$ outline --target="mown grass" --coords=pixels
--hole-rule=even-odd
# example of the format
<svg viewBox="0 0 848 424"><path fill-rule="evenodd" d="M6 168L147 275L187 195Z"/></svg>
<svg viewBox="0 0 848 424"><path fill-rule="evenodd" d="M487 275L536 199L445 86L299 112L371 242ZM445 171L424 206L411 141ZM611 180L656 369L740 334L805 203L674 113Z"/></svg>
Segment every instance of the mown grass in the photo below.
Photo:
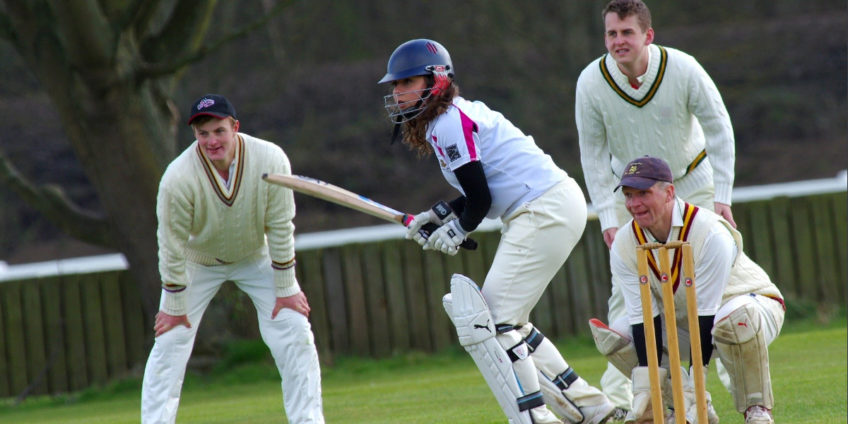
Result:
<svg viewBox="0 0 848 424"><path fill-rule="evenodd" d="M458 348L431 355L412 353L379 360L356 358L338 358L333 366L323 369L323 392L325 416L328 423L502 423L506 420L470 358ZM841 313L826 319L807 318L798 320L789 319L781 335L772 345L770 351L771 371L777 403L774 413L777 423L846 423L846 379L848 355L845 314ZM229 358L207 375L187 375L178 419L178 423L284 423L278 376L262 343L233 344ZM0 423L139 423L140 379L128 379L105 387L65 396L31 398L16 406L12 400L0 401ZM598 355L590 338L578 337L557 343L572 366L593 385L598 383L606 361ZM730 396L719 383L714 370L709 370L708 387L722 422L742 422L741 416L734 410Z"/></svg>

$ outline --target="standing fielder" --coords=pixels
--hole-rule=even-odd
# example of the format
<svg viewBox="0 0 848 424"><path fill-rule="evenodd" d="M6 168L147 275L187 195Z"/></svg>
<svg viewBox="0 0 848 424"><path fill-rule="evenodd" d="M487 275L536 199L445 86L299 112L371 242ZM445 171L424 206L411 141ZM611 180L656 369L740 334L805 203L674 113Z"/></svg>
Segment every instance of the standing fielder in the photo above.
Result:
<svg viewBox="0 0 848 424"><path fill-rule="evenodd" d="M605 29L604 39L608 53L590 63L579 76L576 89L575 116L584 175L591 201L597 210L605 242L610 247L620 225L629 219L621 194L613 191L626 162L635 157L649 155L665 158L672 169L679 197L702 208L713 210L735 227L730 205L734 177L735 145L731 122L719 92L710 77L693 57L676 49L653 44L654 36L649 8L640 0L613 0L607 4L602 13ZM602 389L618 407L629 408L630 400L629 381L610 365L601 380ZM609 302L609 321L624 316L624 302L614 286Z"/></svg>
<svg viewBox="0 0 848 424"><path fill-rule="evenodd" d="M142 391L141 420L143 424L175 423L184 373L204 311L224 281L231 280L250 297L256 309L260 332L274 359L281 377L285 410L290 423L323 423L320 371L317 352L308 318L310 307L296 280L293 231L295 210L293 192L287 188L262 182L262 173L290 174L289 160L280 147L240 132L234 107L223 95L204 95L192 105L189 122L197 139L168 166L161 180L157 202L159 262L163 290L154 328L156 339L145 369Z"/></svg>
<svg viewBox="0 0 848 424"><path fill-rule="evenodd" d="M391 83L394 91L385 98L389 115L403 131L403 141L423 155L434 152L444 178L463 195L448 204L440 201L433 209L417 214L408 228L408 235L424 247L455 255L466 236L487 216L503 220L502 238L481 291L472 280L457 274L452 277L451 293L444 297L444 306L456 327L460 342L472 356L511 423L560 423L548 406L569 422L598 423L607 421L615 408L599 390L591 386L568 365L551 341L545 338L529 321L530 312L581 236L586 222L586 200L577 184L523 133L499 113L480 102L473 102L460 97L450 56L442 45L432 40L416 39L402 44L392 54L380 83ZM422 237L418 229L430 222L440 225L428 238Z"/></svg>
<svg viewBox="0 0 848 424"><path fill-rule="evenodd" d="M714 346L729 376L729 386L737 411L744 414L746 424L773 424L771 410L774 405L769 369L768 346L778 335L784 322L785 306L781 293L762 269L744 254L742 236L725 219L710 211L685 202L675 195L672 171L663 159L645 156L631 161L623 170L620 182L627 209L633 218L622 227L615 239L610 254L613 284L621 289L625 302L627 313L607 326L599 325L593 328L597 347L620 371L631 376L633 387L632 409L626 420L640 422L651 415L649 377L636 250L639 245L653 242L688 241L692 246L701 343L705 374ZM671 281L675 286L674 300L677 313L677 326L682 346L689 346L689 340L685 290L677 290L683 255L676 254L672 263ZM652 251L649 258L654 328L664 330L658 260ZM687 422L696 423L694 380L691 369L683 371ZM656 331L659 360L663 362L663 331ZM719 422L707 392L709 424ZM664 386L670 385L666 359L660 374ZM671 395L664 395L664 402L671 403Z"/></svg>

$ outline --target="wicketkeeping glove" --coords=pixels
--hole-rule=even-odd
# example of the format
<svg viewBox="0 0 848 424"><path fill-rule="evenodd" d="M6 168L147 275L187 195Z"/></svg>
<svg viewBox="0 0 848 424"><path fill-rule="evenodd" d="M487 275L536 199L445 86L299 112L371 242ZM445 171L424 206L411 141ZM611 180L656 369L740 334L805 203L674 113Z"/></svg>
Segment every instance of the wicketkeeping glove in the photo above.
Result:
<svg viewBox="0 0 848 424"><path fill-rule="evenodd" d="M449 221L456 220L457 216L453 212L449 205L444 201L440 201L435 204L429 210L421 212L413 217L413 221L409 224L406 236L407 239L414 239L420 246L425 247L432 232L438 227Z"/></svg>
<svg viewBox="0 0 848 424"><path fill-rule="evenodd" d="M466 238L467 233L460 224L458 219L454 219L441 226L429 236L427 245L423 248L437 250L449 255L456 255L460 246Z"/></svg>

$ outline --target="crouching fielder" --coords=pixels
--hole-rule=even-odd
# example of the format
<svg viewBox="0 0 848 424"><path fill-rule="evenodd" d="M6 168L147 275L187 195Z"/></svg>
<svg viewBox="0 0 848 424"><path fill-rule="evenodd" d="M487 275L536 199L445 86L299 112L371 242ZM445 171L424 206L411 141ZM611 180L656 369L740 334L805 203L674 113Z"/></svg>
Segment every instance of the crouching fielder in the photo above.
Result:
<svg viewBox="0 0 848 424"><path fill-rule="evenodd" d="M627 420L642 420L651 414L650 389L636 253L636 246L648 242L687 241L692 244L702 353L705 370L715 347L730 380L724 382L731 392L737 410L744 415L746 423L774 423L771 412L774 405L770 377L767 347L778 335L783 323L785 309L781 293L762 269L744 254L741 234L722 218L710 211L693 206L677 198L668 165L661 159L646 156L631 161L624 170L619 186L623 191L627 210L633 217L617 234L611 249L611 267L614 283L622 289L628 315L607 326L595 319L589 322L598 348L623 374L633 376L633 405ZM656 257L649 257L651 293L655 327L661 330L661 291ZM684 289L674 291L681 350L688 350L689 340ZM684 372L684 390L687 421L696 424L695 395L691 370ZM679 254L673 256L671 277L676 289L682 261ZM665 369L660 369L665 391L668 384L668 362L659 358ZM662 356L664 344L663 332L657 330L657 353ZM709 406L709 424L719 422L710 402ZM662 397L669 407L672 399L669 392Z"/></svg>
<svg viewBox="0 0 848 424"><path fill-rule="evenodd" d="M450 203L442 202L432 209L416 215L408 230L408 235L424 247L455 255L469 232L475 230L484 217L499 218L503 221L502 238L481 291L471 280L459 275L452 277L452 293L445 297L445 308L455 324L462 343L473 357L511 423L560 423L548 406L570 422L598 423L607 419L615 408L600 391L590 386L571 369L555 347L529 321L530 312L581 236L585 226L587 214L585 199L575 181L535 144L532 138L524 134L502 115L479 102L463 99L453 79L454 69L449 54L441 44L431 40L418 39L406 42L395 50L388 61L387 72L379 83L391 83L394 91L386 97L386 107L398 131L402 130L404 144L422 154L434 153L445 179L462 194ZM440 226L428 237L419 234L419 229L430 222Z"/></svg>

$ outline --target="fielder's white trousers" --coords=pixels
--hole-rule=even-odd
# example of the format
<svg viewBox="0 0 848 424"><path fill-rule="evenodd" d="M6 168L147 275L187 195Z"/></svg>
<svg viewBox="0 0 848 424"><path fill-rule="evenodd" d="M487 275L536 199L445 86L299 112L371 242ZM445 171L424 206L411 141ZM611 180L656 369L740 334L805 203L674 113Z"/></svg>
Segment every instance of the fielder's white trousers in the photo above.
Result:
<svg viewBox="0 0 848 424"><path fill-rule="evenodd" d="M285 412L289 423L324 423L322 408L320 368L310 324L305 316L290 309L282 309L272 321L271 316L276 300L270 259L266 254L234 264L207 266L191 263L185 265L190 284L187 289L188 319L192 327L179 326L157 337L147 362L143 381L141 407L141 424L171 424L175 422L185 370L203 314L224 281L231 280L249 296L256 308L261 336L271 352L281 377Z"/></svg>

